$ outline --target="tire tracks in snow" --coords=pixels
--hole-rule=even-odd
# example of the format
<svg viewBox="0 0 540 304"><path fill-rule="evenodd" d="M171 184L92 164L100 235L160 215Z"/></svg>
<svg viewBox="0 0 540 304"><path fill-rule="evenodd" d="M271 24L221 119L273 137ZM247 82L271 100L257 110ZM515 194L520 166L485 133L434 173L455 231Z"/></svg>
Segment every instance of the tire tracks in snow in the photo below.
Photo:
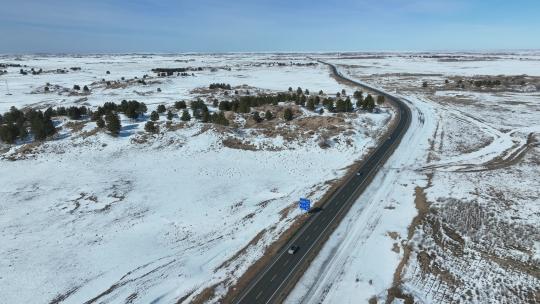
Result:
<svg viewBox="0 0 540 304"><path fill-rule="evenodd" d="M526 130L518 129L511 130L507 132L502 132L483 120L470 114L446 105L438 105L445 113L450 114L461 120L477 127L493 139L491 143L475 151L457 156L447 158L443 161L439 161L423 167L423 171L428 172L436 170L439 171L464 172L475 172L486 171L504 168L515 164L532 148L538 145L535 135L535 128L527 128ZM528 131L526 137L511 136L521 131Z"/></svg>

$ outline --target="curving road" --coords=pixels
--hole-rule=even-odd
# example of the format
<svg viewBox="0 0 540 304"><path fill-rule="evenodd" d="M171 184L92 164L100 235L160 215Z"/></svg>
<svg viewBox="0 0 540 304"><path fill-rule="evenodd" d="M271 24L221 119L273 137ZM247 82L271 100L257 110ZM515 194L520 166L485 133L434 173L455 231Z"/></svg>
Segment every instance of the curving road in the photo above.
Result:
<svg viewBox="0 0 540 304"><path fill-rule="evenodd" d="M283 301L315 257L322 246L339 223L351 206L358 198L376 174L380 166L384 163L399 144L410 124L411 118L411 110L402 100L389 94L343 76L334 65L320 61L330 66L335 76L344 80L354 83L366 91L385 96L387 102L392 102L397 108L396 122L388 137L384 139L376 149L372 151L357 172L353 172L344 183L328 200L322 207L322 211L310 215L310 217L305 223L279 251L269 264L265 267L239 295L234 302L238 304L271 303L279 303ZM287 254L289 247L294 245L299 246L298 251L294 254Z"/></svg>

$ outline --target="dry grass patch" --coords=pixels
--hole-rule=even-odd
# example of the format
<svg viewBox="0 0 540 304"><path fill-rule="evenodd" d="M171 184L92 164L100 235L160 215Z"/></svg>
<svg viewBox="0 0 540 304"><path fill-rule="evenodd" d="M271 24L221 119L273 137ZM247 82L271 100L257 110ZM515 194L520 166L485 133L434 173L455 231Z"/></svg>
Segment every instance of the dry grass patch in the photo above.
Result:
<svg viewBox="0 0 540 304"><path fill-rule="evenodd" d="M62 126L65 127L71 130L72 133L76 133L81 131L85 126L87 123L87 121L69 121Z"/></svg>
<svg viewBox="0 0 540 304"><path fill-rule="evenodd" d="M232 137L228 137L222 140L222 144L226 147L233 149L239 149L241 150L256 151L260 149L256 146L250 143L249 141L245 142L237 138Z"/></svg>
<svg viewBox="0 0 540 304"><path fill-rule="evenodd" d="M405 303L414 303L413 296L404 293L401 289L402 279L401 275L410 258L412 250L412 245L405 243L403 245L403 256L394 273L392 287L388 291L388 296L386 302L388 304L392 303L396 298L404 300ZM418 212L417 216L414 217L408 229L407 241L411 240L414 234L415 229L421 225L429 211L429 206L424 189L420 187L415 187L415 205ZM428 175L428 187L431 183L432 175ZM398 252L399 254L399 247Z"/></svg>

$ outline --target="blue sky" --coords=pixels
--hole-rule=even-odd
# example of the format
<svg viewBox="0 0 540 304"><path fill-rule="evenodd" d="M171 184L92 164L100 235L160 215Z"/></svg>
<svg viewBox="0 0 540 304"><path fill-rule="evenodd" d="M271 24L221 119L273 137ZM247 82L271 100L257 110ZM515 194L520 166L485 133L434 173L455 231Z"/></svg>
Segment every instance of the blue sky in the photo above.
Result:
<svg viewBox="0 0 540 304"><path fill-rule="evenodd" d="M0 0L0 53L27 53L44 52L48 53L147 52L220 52L261 51L368 51L477 50L540 49L540 0L501 1L497 0L355 0L298 0L251 0L177 0L116 0L71 1L63 0Z"/></svg>

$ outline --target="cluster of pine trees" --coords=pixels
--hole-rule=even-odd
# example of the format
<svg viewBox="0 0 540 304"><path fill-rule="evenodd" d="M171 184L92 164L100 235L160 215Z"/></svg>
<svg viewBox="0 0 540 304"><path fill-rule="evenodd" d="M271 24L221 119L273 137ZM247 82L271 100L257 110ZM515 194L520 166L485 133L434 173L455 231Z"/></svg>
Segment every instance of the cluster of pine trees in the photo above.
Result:
<svg viewBox="0 0 540 304"><path fill-rule="evenodd" d="M357 99L356 105L358 109L362 109L371 112L374 110L375 106L375 100L371 94L368 94L364 99L363 94L363 92L359 91L355 91L353 95L354 98ZM376 101L377 104L380 105L384 104L386 98L382 95L378 95Z"/></svg>
<svg viewBox="0 0 540 304"><path fill-rule="evenodd" d="M118 135L121 129L121 122L118 113L122 113L131 119L137 119L144 115L148 111L147 107L143 102L139 102L135 100L124 100L119 104L112 102L107 102L103 104L103 106L98 107L96 111L92 115L92 120L96 121L98 127L102 128L106 127L109 132L114 135ZM161 110L161 106L163 107L163 113L165 110L165 106L161 105L157 107ZM159 119L158 113L154 111L157 114Z"/></svg>
<svg viewBox="0 0 540 304"><path fill-rule="evenodd" d="M254 95L240 96L236 98L231 101L221 101L218 106L219 110L224 111L233 111L239 113L248 113L251 111L251 107L256 107L271 104L276 105L281 101L289 101L291 100L296 102L300 100L297 94L279 93L275 95Z"/></svg>
<svg viewBox="0 0 540 304"><path fill-rule="evenodd" d="M104 102L103 106L99 106L96 111L92 115L92 120L96 121L98 118L103 116L110 112L117 112L124 113L128 118L132 119L136 119L143 115L147 112L147 106L143 102L139 102L135 100L126 101L128 100L123 100L119 105L113 102Z"/></svg>
<svg viewBox="0 0 540 304"><path fill-rule="evenodd" d="M23 112L14 107L8 112L0 116L0 138L3 142L12 143L18 138L22 139L27 137L30 131L36 140L42 140L56 132L51 118L57 116L67 116L71 119L77 120L89 115L99 128L106 128L113 135L120 134L121 124L118 113L124 113L128 118L136 119L144 115L147 111L147 107L144 103L133 100L124 100L119 104L112 102L107 102L100 106L93 112L84 106L59 107L55 109L49 108L44 112L32 110ZM214 123L224 125L229 125L229 120L224 116L224 111L233 111L239 113L251 113L251 108L271 104L276 105L281 101L294 101L296 105L304 106L308 109L314 111L320 104L330 112L353 112L353 104L344 89L336 94L337 98L321 98L323 91L319 91L318 95L310 94L309 90L298 87L295 92L290 86L288 92L269 95L251 95L239 96L231 101L214 101L214 105L220 110L211 114L204 100L198 99L189 103L194 118L206 123ZM357 91L352 95L356 100L356 107L372 112L376 103L380 105L385 102L384 96L378 95L376 101L370 93L364 99L362 91ZM156 111L151 112L150 119L145 125L145 131L155 133L159 132L159 126L154 123L160 119L159 114L167 112L167 119L172 120L174 115L169 109L168 113L165 105L159 105ZM192 118L187 109L186 101L176 101L173 107L179 110L183 109L182 114L178 114L182 121L188 121ZM288 121L293 119L293 110L287 107L284 111L283 118ZM209 88L230 89L230 85L222 83L212 83ZM253 118L258 122L263 120L260 113L254 113ZM266 111L264 118L269 120L274 117L270 111Z"/></svg>
<svg viewBox="0 0 540 304"><path fill-rule="evenodd" d="M233 111L239 113L247 113L251 112L251 107L255 107L270 104L276 105L281 101L291 101L300 106L306 107L308 110L315 111L320 104L330 112L350 112L354 110L354 107L350 97L348 97L345 90L337 93L335 98L326 97L322 99L323 91L319 91L318 95L310 94L309 90L298 87L295 92L290 86L287 93L279 93L272 95L244 96L240 96L230 101L220 101L218 107L220 111ZM356 108L371 111L375 108L375 101L372 95L369 94L365 99L361 91L356 91L352 96L357 100L356 104ZM384 104L384 96L377 96L377 104ZM343 99L342 95L347 97Z"/></svg>
<svg viewBox="0 0 540 304"><path fill-rule="evenodd" d="M222 83L213 83L209 85L209 89L218 89L231 90L231 86L230 84Z"/></svg>
<svg viewBox="0 0 540 304"><path fill-rule="evenodd" d="M43 140L52 135L56 132L56 130L51 119L51 111L47 112L37 111L32 109L25 112L19 110L15 107L11 107L9 112L7 112L0 116L0 141L10 144L14 143L18 139L24 139L31 133L36 140Z"/></svg>
<svg viewBox="0 0 540 304"><path fill-rule="evenodd" d="M337 99L335 106L335 112L352 112L353 110L353 105L349 97L348 96L345 100L341 99Z"/></svg>

